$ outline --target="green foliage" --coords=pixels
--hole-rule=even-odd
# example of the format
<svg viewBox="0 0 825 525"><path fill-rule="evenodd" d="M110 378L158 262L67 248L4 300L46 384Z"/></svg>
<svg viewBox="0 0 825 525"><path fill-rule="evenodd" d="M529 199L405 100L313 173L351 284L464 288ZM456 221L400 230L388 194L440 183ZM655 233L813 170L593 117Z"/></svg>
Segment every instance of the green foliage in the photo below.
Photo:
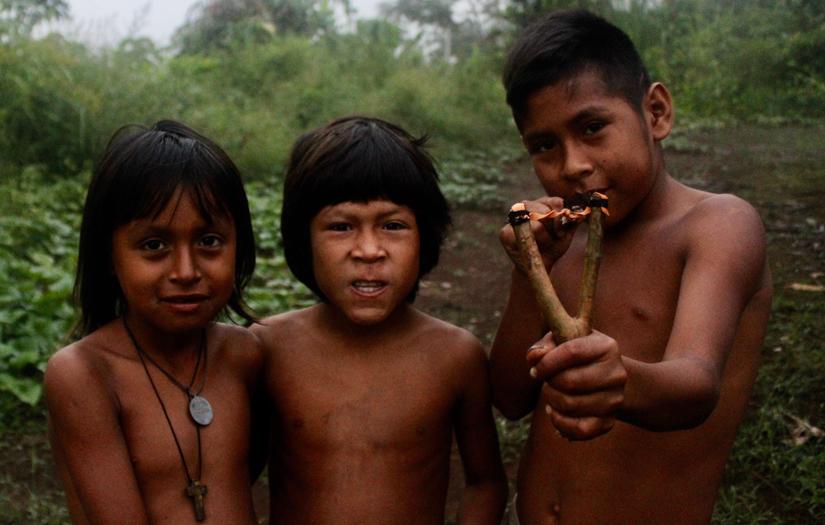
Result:
<svg viewBox="0 0 825 525"><path fill-rule="evenodd" d="M441 188L449 202L454 206L465 208L486 209L496 208L503 209L510 203L504 201L504 197L498 191L505 175L502 167L516 162L520 152L515 144L511 145L501 144L488 151L461 151L453 154L440 165L441 181Z"/></svg>
<svg viewBox="0 0 825 525"><path fill-rule="evenodd" d="M664 81L673 92L679 113L691 119L721 118L725 119L754 120L768 116L789 118L825 117L825 12L817 0L786 0L776 1L754 0L629 0L620 2L609 0L523 0L507 2L498 16L513 34L542 14L558 9L587 8L611 20L629 34L642 55L655 80Z"/></svg>
<svg viewBox="0 0 825 525"><path fill-rule="evenodd" d="M45 21L58 19L66 17L68 13L68 6L65 0L0 0L0 42L11 38L24 37L30 35L33 28L38 24Z"/></svg>
<svg viewBox="0 0 825 525"><path fill-rule="evenodd" d="M248 303L258 315L264 316L314 304L313 294L290 274L284 258L280 233L280 216L282 197L282 189L279 181L274 178L267 181L256 181L246 185L256 238L257 258L255 275L245 294Z"/></svg>
<svg viewBox="0 0 825 525"><path fill-rule="evenodd" d="M231 49L239 44L264 43L271 40L277 35L286 35L295 34L309 36L329 32L334 28L335 22L331 2L312 0L204 0L195 5L194 13L176 33L175 38L178 47L183 54L203 53ZM350 6L348 1L342 2L344 10L349 10Z"/></svg>
<svg viewBox="0 0 825 525"><path fill-rule="evenodd" d="M609 9L605 15L627 30L645 59L654 79L664 80L673 92L679 112L691 118L729 118L748 120L766 116L802 117L825 117L825 64L822 60L825 44L822 13L814 11L809 0L786 0L779 2L765 2L758 0L721 2L714 0L672 0L660 3L643 0L633 0L627 9Z"/></svg>
<svg viewBox="0 0 825 525"><path fill-rule="evenodd" d="M3 196L5 213L0 218L0 391L10 392L26 403L35 404L40 398L42 375L46 360L60 343L64 342L75 313L68 300L72 290L79 208L83 198L83 179L47 179L35 168L29 168L19 175L3 181L0 192Z"/></svg>

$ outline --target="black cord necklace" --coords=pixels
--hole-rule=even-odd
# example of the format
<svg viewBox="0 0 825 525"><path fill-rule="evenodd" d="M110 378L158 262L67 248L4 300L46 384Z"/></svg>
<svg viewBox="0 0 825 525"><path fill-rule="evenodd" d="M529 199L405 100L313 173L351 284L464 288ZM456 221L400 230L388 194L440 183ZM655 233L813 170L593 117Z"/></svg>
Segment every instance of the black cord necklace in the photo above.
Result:
<svg viewBox="0 0 825 525"><path fill-rule="evenodd" d="M127 332L138 350L139 353L148 360L174 384L180 388L187 396L189 400L189 412L192 419L200 426L207 426L212 422L214 414L211 405L207 399L200 395L205 385L207 373L207 366L208 360L207 356L206 333L205 329L199 349L195 368L191 379L189 385L185 385L181 383L170 373L162 367L148 354L143 351L137 344L133 335L127 325ZM200 365L202 355L204 370L203 379L200 386L196 392L191 390Z"/></svg>
<svg viewBox="0 0 825 525"><path fill-rule="evenodd" d="M187 395L190 399L190 416L192 412L192 405L191 400L200 397L196 394L192 394L191 388L194 383L200 364L202 354L204 365L204 378L198 391L199 394L205 385L207 356L206 331L204 330L193 375L187 387L178 381L169 373L161 367L141 348L126 321L125 317L122 317L125 329L135 348L148 379L159 403L170 430L181 460L187 481L187 486L184 493L192 499L196 520L200 522L205 520L204 497L208 491L207 486L200 481L202 477L202 453L200 429L202 425L198 422L196 426L198 462L196 480L192 477L178 438L164 403L155 384L146 364L147 359ZM211 423L211 406L209 410L210 414L209 420ZM193 414L193 418L197 422Z"/></svg>

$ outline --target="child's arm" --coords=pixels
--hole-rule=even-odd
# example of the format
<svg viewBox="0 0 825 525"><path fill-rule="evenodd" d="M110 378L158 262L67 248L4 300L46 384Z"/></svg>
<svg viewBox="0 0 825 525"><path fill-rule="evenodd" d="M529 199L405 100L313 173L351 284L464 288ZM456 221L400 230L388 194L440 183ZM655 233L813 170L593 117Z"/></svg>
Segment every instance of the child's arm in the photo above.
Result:
<svg viewBox="0 0 825 525"><path fill-rule="evenodd" d="M270 410L263 382L261 379L252 394L250 441L249 467L250 471L250 482L253 483L257 480L263 470L266 466L269 456L270 419Z"/></svg>
<svg viewBox="0 0 825 525"><path fill-rule="evenodd" d="M250 414L251 419L249 463L250 475L250 480L253 484L266 466L269 455L270 424L271 410L266 390L265 373L267 368L266 357L262 342L254 331L250 330L255 342L254 346L256 355L255 363L253 367L253 379L249 382L253 385L250 390L251 407Z"/></svg>
<svg viewBox="0 0 825 525"><path fill-rule="evenodd" d="M462 461L466 486L460 507L458 524L484 524L497 525L501 520L506 505L507 489L507 482L501 460L498 443L496 426L492 415L487 360L478 341L473 338L466 349L468 355L460 371L464 383L463 392L459 400L454 421L455 434Z"/></svg>
<svg viewBox="0 0 825 525"><path fill-rule="evenodd" d="M746 307L759 301L767 302L763 311L768 312L771 295L770 276L767 268L765 235L760 217L752 207L740 199L727 195L720 195L705 200L693 212L695 220L689 224L689 246L682 277L675 319L662 361L655 366L635 360L624 360L629 374L624 403L619 415L625 421L653 429L675 429L695 426L703 422L715 408L719 395L722 374ZM739 338L755 337L763 338L766 320L758 328L759 333L740 333Z"/></svg>
<svg viewBox="0 0 825 525"><path fill-rule="evenodd" d="M81 356L77 344L57 353L49 361L45 376L45 395L49 413L50 433L53 448L60 463L67 494L77 498L70 502L73 522L95 524L148 524L148 520L119 420L115 400L103 380L100 370Z"/></svg>
<svg viewBox="0 0 825 525"><path fill-rule="evenodd" d="M684 225L688 239L676 313L670 336L661 361L648 363L621 356L615 341L603 334L596 333L561 345L551 351L547 348L532 351L528 359L535 369L534 375L546 382L552 422L565 435L572 438L587 439L605 431L593 428L593 417L608 418L615 415L624 421L652 430L671 430L695 427L703 422L716 406L727 356L746 308L752 301L770 301L770 281L766 269L764 232L758 214L745 202L729 196L717 196L705 200L692 211L692 217ZM622 367L626 371L627 381L622 394L608 388L616 383ZM760 333L740 334L740 337L762 337L765 323L761 323ZM762 305L757 311L766 311L768 306Z"/></svg>
<svg viewBox="0 0 825 525"><path fill-rule="evenodd" d="M544 335L547 329L538 311L530 285L525 275L515 268L512 272L510 292L491 351L490 360L491 367L490 372L493 397L493 403L506 418L513 420L520 419L531 412L535 407L541 383L528 374L529 367L525 357L529 347Z"/></svg>

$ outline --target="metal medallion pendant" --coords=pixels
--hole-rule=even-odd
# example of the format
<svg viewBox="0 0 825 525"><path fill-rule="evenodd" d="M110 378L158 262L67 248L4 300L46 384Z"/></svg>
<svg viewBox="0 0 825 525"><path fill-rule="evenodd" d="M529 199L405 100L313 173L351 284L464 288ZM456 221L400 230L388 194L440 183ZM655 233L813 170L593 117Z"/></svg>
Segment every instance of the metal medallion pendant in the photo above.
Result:
<svg viewBox="0 0 825 525"><path fill-rule="evenodd" d="M207 399L198 395L194 395L189 402L189 412L193 420L200 426L207 426L213 421L213 410Z"/></svg>

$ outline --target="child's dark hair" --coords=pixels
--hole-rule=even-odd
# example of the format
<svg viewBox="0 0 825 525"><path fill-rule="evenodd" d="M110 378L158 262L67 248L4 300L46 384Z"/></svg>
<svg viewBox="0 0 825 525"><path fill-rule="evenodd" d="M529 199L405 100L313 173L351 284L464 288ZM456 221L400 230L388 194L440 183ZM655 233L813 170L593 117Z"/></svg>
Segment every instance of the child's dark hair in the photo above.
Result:
<svg viewBox="0 0 825 525"><path fill-rule="evenodd" d="M420 236L419 280L437 265L441 245L451 221L448 203L439 189L437 172L431 157L424 149L426 137L416 138L397 126L379 119L359 116L351 116L336 120L299 138L293 146L285 178L281 230L286 261L293 274L322 300L327 301L315 280L310 239L310 221L325 206L351 201L363 203L378 199L386 199L400 205L408 206L415 214ZM418 288L417 284L406 300L413 302Z"/></svg>
<svg viewBox="0 0 825 525"><path fill-rule="evenodd" d="M512 47L507 58L502 78L506 92L506 99L512 110L516 123L520 126L525 114L527 102L530 96L545 87L568 79L588 69L594 71L600 75L610 93L623 97L631 106L640 111L643 98L651 82L647 71L632 41L622 30L598 16L584 10L554 12L545 16L526 28Z"/></svg>
<svg viewBox="0 0 825 525"><path fill-rule="evenodd" d="M90 333L123 313L125 306L121 289L113 270L112 239L115 229L135 219L154 216L162 211L171 198L181 189L188 192L207 221L217 215L231 217L234 222L236 235L235 285L227 307L249 322L255 320L243 301L241 292L251 278L255 265L255 245L247 198L238 169L224 151L209 139L178 122L163 119L149 129L141 126L125 126L114 133L93 175L86 198L80 234L79 252L74 296L82 315L73 330L73 337L81 337Z"/></svg>

